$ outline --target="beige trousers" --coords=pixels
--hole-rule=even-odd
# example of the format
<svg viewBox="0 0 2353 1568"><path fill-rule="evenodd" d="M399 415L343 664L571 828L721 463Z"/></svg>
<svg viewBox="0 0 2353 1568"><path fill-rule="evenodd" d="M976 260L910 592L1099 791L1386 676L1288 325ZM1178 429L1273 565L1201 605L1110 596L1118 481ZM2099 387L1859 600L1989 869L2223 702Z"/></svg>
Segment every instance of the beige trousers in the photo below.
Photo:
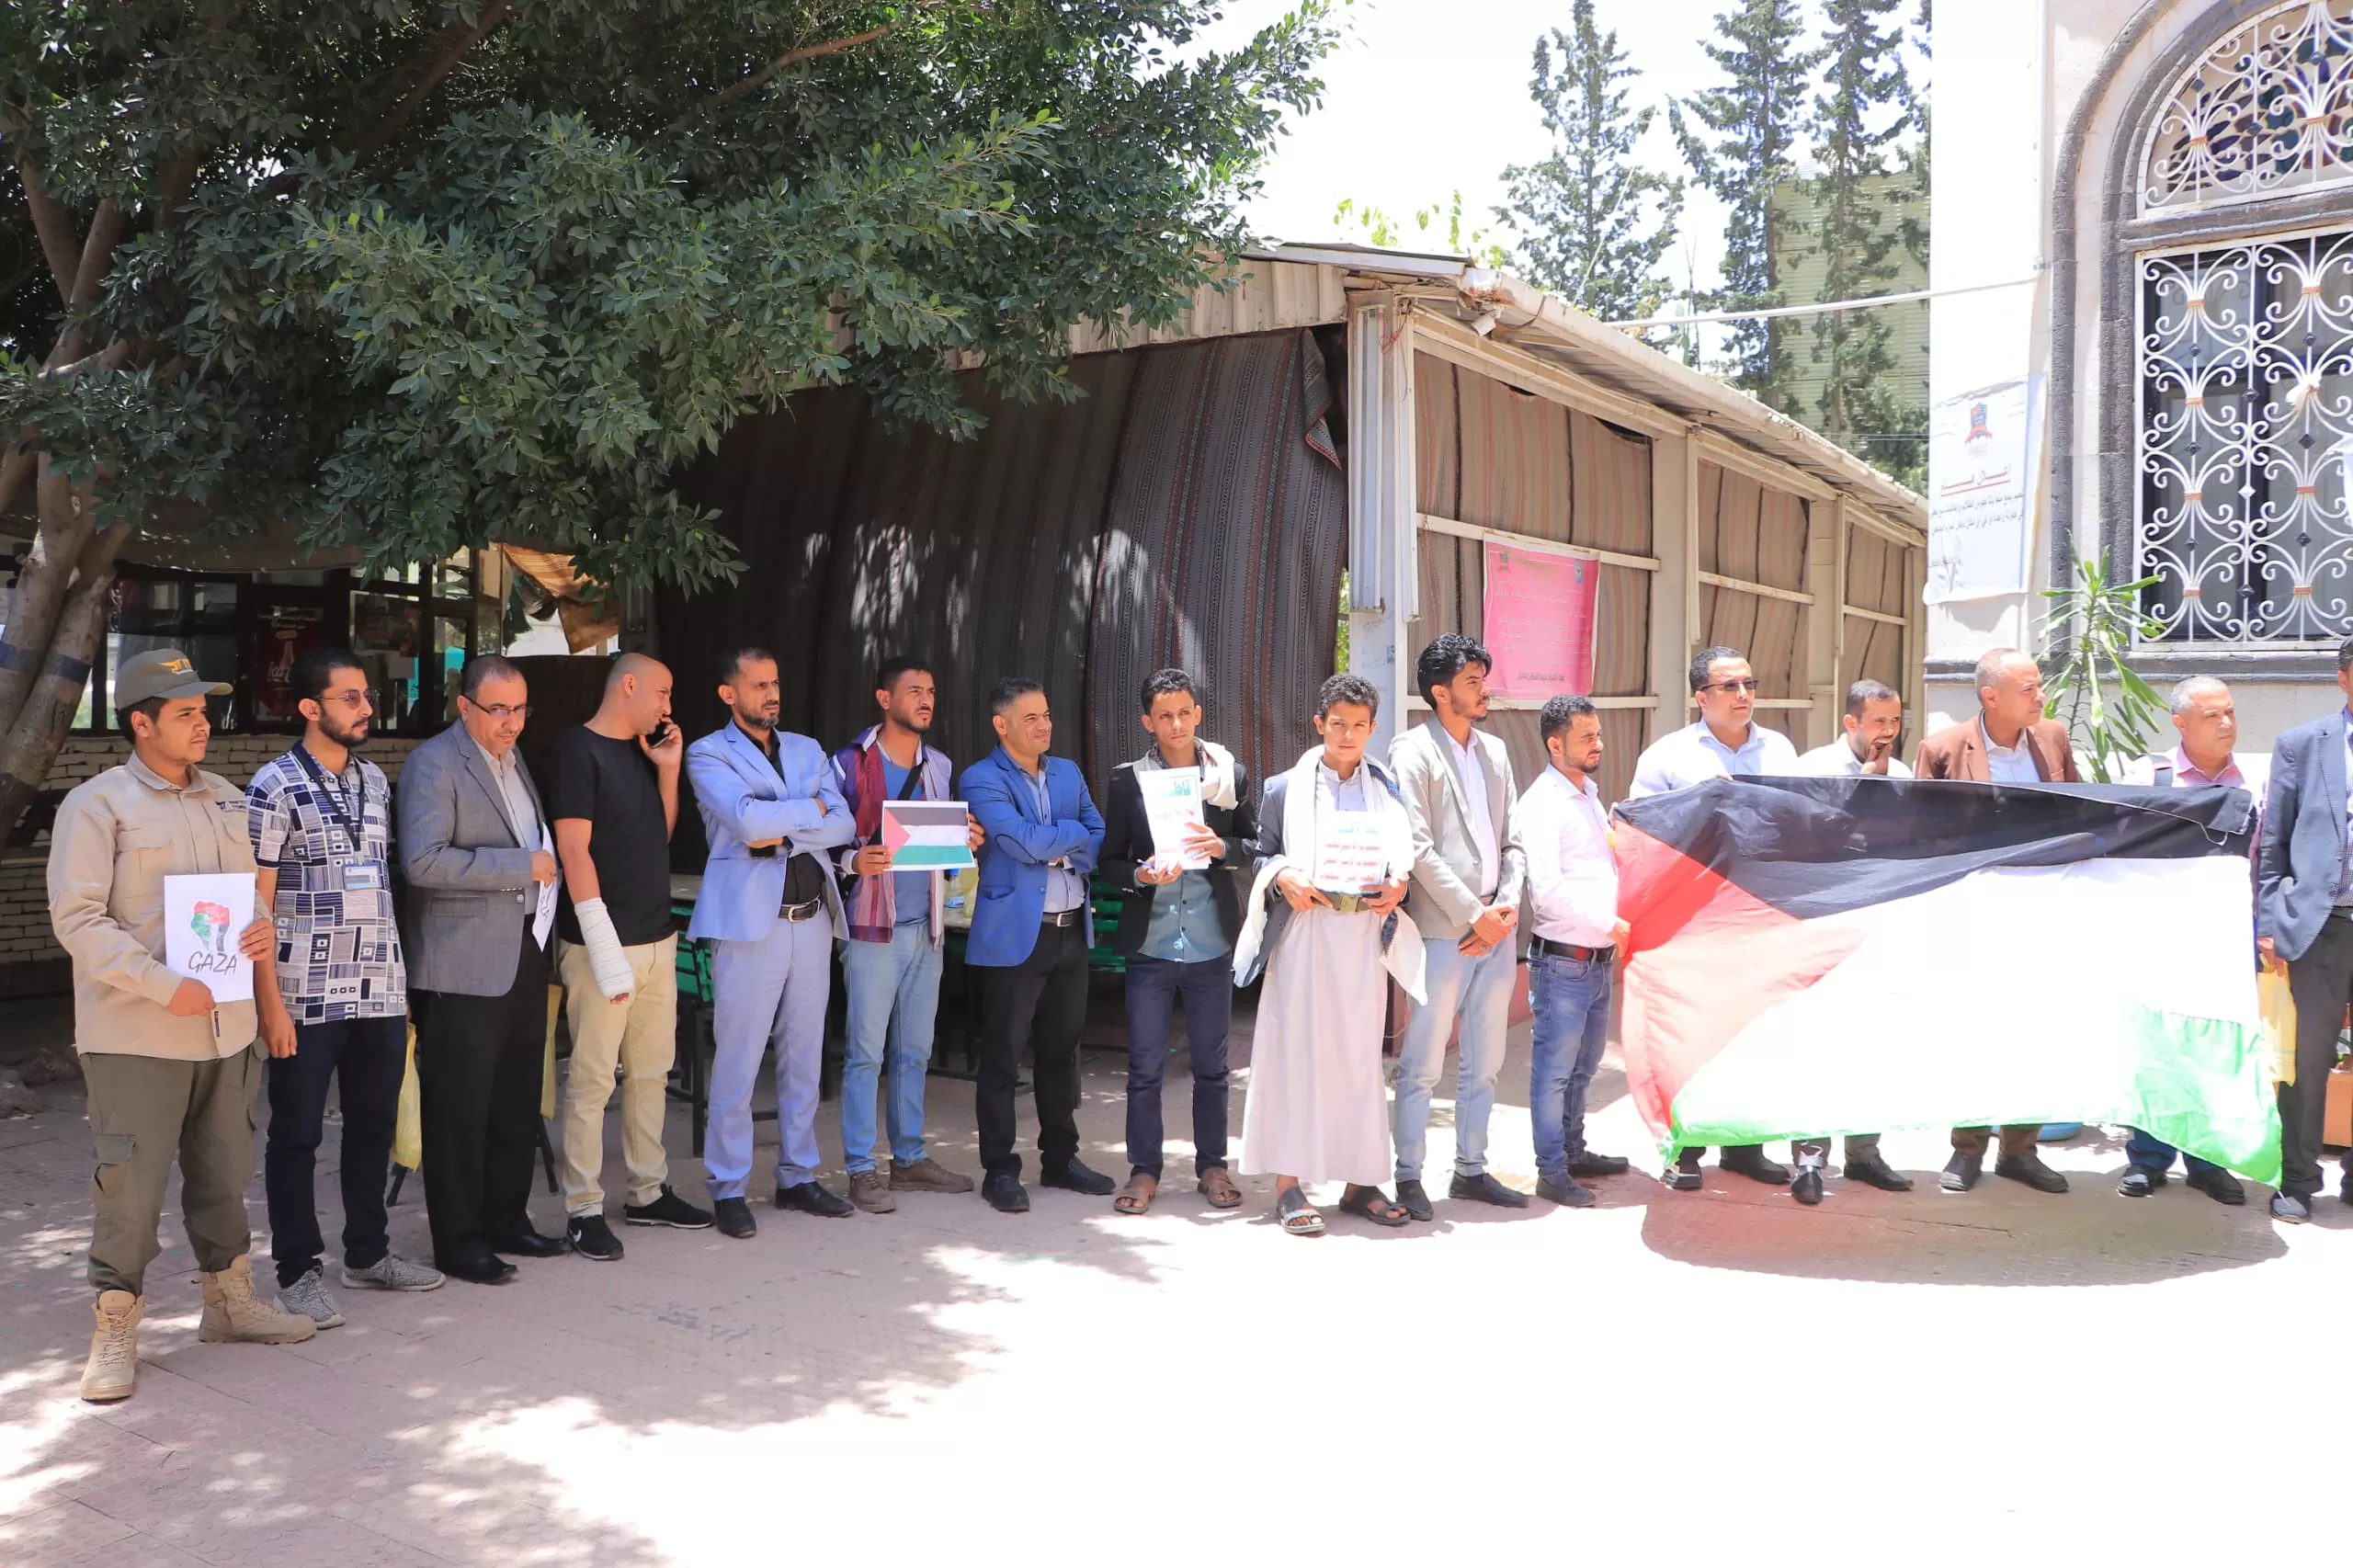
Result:
<svg viewBox="0 0 2353 1568"><path fill-rule="evenodd" d="M654 1201L668 1176L664 1142L667 1078L676 1053L676 935L656 943L625 948L632 970L632 990L625 1002L608 1003L598 989L586 948L559 940L558 971L564 987L572 1049L563 1097L562 1165L566 1212L573 1217L600 1213L603 1208L604 1116L620 1073L622 1152L629 1176L628 1202L641 1206Z"/></svg>

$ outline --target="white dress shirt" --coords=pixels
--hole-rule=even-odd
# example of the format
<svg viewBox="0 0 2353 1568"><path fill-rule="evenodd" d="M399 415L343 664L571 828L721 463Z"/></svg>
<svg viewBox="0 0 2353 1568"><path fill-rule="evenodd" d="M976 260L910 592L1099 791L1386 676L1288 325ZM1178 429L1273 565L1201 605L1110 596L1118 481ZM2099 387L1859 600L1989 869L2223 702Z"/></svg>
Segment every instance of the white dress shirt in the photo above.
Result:
<svg viewBox="0 0 2353 1568"><path fill-rule="evenodd" d="M2004 748L1992 742L1982 715L1979 721L1982 739L1987 756L1989 781L1995 783L2033 784L2042 781L2028 743L2028 730L2022 727L2014 746Z"/></svg>
<svg viewBox="0 0 2353 1568"><path fill-rule="evenodd" d="M1451 752L1458 778L1467 799L1470 824L1480 853L1481 877L1479 895L1483 901L1492 901L1499 885L1500 870L1499 850L1476 730L1472 732L1470 744L1460 744L1440 725L1438 731Z"/></svg>
<svg viewBox="0 0 2353 1568"><path fill-rule="evenodd" d="M1608 814L1592 780L1574 784L1558 767L1549 766L1520 799L1519 830L1528 862L1526 900L1531 929L1537 937L1586 948L1609 947L1617 917L1618 879Z"/></svg>
<svg viewBox="0 0 2353 1568"><path fill-rule="evenodd" d="M519 768L512 748L503 755L494 754L476 740L475 744L500 788L506 811L519 846L536 851L542 844L542 827L528 790L522 784Z"/></svg>
<svg viewBox="0 0 2353 1568"><path fill-rule="evenodd" d="M1672 791L1723 777L1790 774L1796 771L1797 753L1788 737L1752 721L1747 739L1738 747L1727 747L1701 721L1661 737L1645 749L1638 760L1628 798Z"/></svg>
<svg viewBox="0 0 2353 1568"><path fill-rule="evenodd" d="M1808 751L1799 756L1791 771L1802 776L1827 777L1861 777L1866 771L1863 763L1856 755L1849 740L1842 735L1839 739ZM1890 756L1885 777L1896 778L1912 778L1913 771L1899 759Z"/></svg>

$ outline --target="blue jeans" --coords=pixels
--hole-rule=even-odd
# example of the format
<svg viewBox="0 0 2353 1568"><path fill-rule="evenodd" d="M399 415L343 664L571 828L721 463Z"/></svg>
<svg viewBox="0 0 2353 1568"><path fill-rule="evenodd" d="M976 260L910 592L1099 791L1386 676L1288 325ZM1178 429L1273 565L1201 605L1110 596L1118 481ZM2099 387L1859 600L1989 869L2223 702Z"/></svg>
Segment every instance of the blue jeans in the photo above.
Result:
<svg viewBox="0 0 2353 1568"><path fill-rule="evenodd" d="M850 940L844 945L842 961L847 1006L841 1119L847 1169L854 1174L874 1171L878 1088L888 1061L888 1087L883 1111L893 1165L910 1165L925 1157L926 1075L933 1049L937 1002L943 964L942 949L932 943L926 923L897 925L889 942Z"/></svg>
<svg viewBox="0 0 2353 1568"><path fill-rule="evenodd" d="M2213 1172L2221 1168L2211 1162L2178 1151L2171 1145L2138 1129L2131 1129L2126 1149L2128 1161L2131 1165L2160 1174L2168 1172L2177 1153L2185 1162L2188 1172L2192 1176Z"/></svg>
<svg viewBox="0 0 2353 1568"><path fill-rule="evenodd" d="M1459 1014L1461 1022L1455 1112L1457 1175L1474 1177L1484 1171L1488 1123L1495 1097L1495 1080L1505 1057L1510 998L1518 964L1513 944L1507 941L1476 959L1461 954L1453 939L1426 939L1426 1002L1414 1007L1401 1048L1392 1121L1398 1180L1421 1180L1431 1098L1443 1064L1447 1038Z"/></svg>
<svg viewBox="0 0 2353 1568"><path fill-rule="evenodd" d="M1611 964L1532 951L1529 960L1533 1022L1530 1106L1539 1176L1558 1177L1568 1174L1568 1162L1586 1153L1584 1128L1587 1090L1605 1050L1613 982Z"/></svg>
<svg viewBox="0 0 2353 1568"><path fill-rule="evenodd" d="M1160 1177L1163 1173L1164 1132L1162 1089L1176 996L1183 994L1193 1085L1192 1123L1196 1174L1227 1165L1228 1117L1228 1044L1234 975L1230 955L1194 962L1165 961L1136 953L1126 960L1126 1005L1130 1026L1130 1055L1127 1093L1126 1142L1131 1168Z"/></svg>
<svg viewBox="0 0 2353 1568"><path fill-rule="evenodd" d="M745 1198L753 1156L752 1096L762 1059L773 1043L779 1147L775 1178L779 1188L813 1181L820 1158L814 1125L830 982L832 926L823 915L796 923L779 918L767 937L755 940L720 940L713 943L714 1024L715 1046L704 1160L709 1192L713 1200Z"/></svg>

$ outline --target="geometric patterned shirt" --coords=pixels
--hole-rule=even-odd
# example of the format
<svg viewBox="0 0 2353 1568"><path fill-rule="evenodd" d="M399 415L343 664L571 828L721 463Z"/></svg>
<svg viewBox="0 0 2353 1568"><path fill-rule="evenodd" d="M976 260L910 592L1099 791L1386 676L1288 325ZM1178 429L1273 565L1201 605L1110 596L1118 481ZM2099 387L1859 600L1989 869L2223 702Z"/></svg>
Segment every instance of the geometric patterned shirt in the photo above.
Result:
<svg viewBox="0 0 2353 1568"><path fill-rule="evenodd" d="M405 976L390 883L390 786L382 769L354 756L340 778L333 778L298 747L259 768L247 790L248 829L257 864L277 873L275 915L279 990L294 1023L308 1024L406 1014ZM352 841L356 803L358 843Z"/></svg>

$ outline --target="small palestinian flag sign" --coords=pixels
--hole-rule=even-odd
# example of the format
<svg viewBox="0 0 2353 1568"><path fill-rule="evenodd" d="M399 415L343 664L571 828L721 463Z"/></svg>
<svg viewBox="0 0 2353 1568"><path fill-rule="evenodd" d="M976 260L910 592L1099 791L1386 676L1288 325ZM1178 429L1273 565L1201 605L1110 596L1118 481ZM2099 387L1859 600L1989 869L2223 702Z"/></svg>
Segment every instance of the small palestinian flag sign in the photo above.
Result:
<svg viewBox="0 0 2353 1568"><path fill-rule="evenodd" d="M961 869L975 864L970 847L967 807L962 801L888 801L883 802L881 842L891 853L892 869Z"/></svg>
<svg viewBox="0 0 2353 1568"><path fill-rule="evenodd" d="M2258 1021L2250 847L2255 801L2241 790L1998 785L1869 778L1738 778L1628 801L1617 811L1621 915L1631 924L1621 1037L1630 1088L1665 1151L1884 1129L2077 1121L2132 1126L2261 1182L2277 1182L2280 1148L2269 1045Z"/></svg>

